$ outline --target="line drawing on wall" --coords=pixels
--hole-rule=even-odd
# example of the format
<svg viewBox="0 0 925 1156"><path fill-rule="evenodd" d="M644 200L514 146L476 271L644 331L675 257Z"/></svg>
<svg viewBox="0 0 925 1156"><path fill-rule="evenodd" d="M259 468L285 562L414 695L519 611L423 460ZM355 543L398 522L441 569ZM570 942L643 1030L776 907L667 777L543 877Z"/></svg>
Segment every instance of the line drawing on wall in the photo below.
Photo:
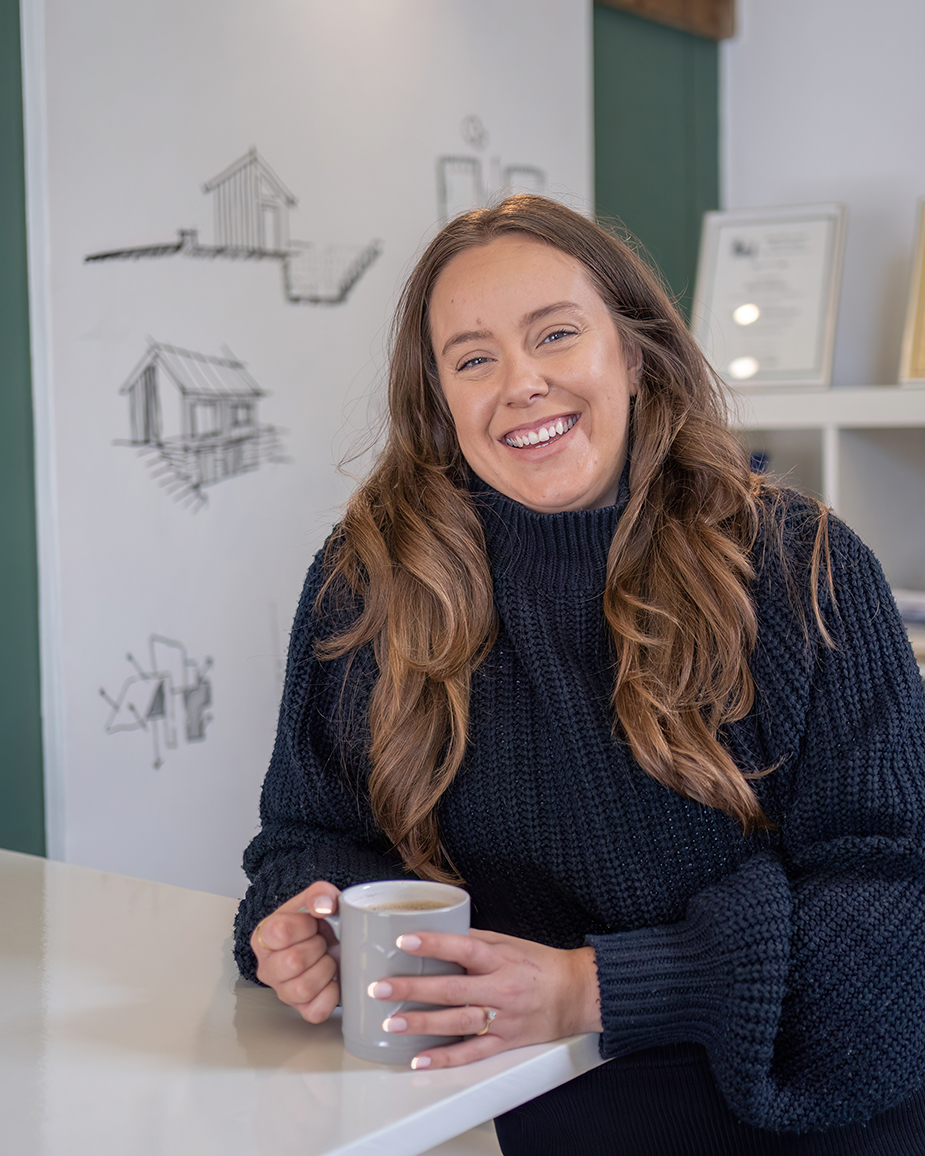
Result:
<svg viewBox="0 0 925 1156"><path fill-rule="evenodd" d="M189 657L183 643L152 633L149 637L149 668L145 669L129 652L125 658L135 672L124 679L120 690L114 699L102 687L98 692L111 709L103 728L108 735L127 732L142 731L148 734L153 746L153 768L158 769L164 764L163 751L176 749L178 745L177 717L182 709L182 730L187 743L203 742L206 737L206 727L213 717L208 710L212 703L212 684L207 676L213 661L208 656L201 663Z"/></svg>
<svg viewBox="0 0 925 1156"><path fill-rule="evenodd" d="M177 501L196 511L208 502L204 489L226 479L255 470L264 462L286 463L280 433L274 426L258 423L257 414L258 401L267 395L229 349L220 358L157 342L149 338L147 351L118 392L128 397L132 439L115 443L136 447L155 480Z"/></svg>
<svg viewBox="0 0 925 1156"><path fill-rule="evenodd" d="M436 166L438 213L442 226L465 211L486 206L514 192L543 193L548 179L544 170L536 166L518 163L503 165L499 157L482 158L476 155L455 154L438 156ZM479 150L487 149L489 136L481 119L473 114L465 117L460 126L460 134L465 143Z"/></svg>
<svg viewBox="0 0 925 1156"><path fill-rule="evenodd" d="M201 187L203 192L213 197L214 244L202 243L196 229L178 229L177 241L93 253L84 258L85 263L162 258L177 256L205 259L270 260L281 263L284 298L293 304L343 304L351 291L382 250L382 244L378 239L365 244L321 244L290 239L289 211L299 203L254 147Z"/></svg>

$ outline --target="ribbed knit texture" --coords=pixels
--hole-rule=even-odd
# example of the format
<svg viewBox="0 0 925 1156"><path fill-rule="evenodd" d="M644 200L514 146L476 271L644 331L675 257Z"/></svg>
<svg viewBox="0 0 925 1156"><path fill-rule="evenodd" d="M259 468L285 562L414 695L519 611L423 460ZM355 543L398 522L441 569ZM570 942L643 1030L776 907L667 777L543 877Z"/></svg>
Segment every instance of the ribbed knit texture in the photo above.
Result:
<svg viewBox="0 0 925 1156"><path fill-rule="evenodd" d="M730 817L678 796L643 773L613 729L610 702L614 650L601 610L607 550L627 495L609 510L540 515L474 482L474 494L486 535L501 625L497 643L474 677L467 759L439 811L447 847L473 898L473 924L563 947L595 946L601 990L604 1057L621 1057L644 1050L698 1044L734 1117L756 1128L798 1133L861 1121L901 1103L925 1078L925 696L904 630L879 566L857 537L834 517L830 524L836 608L822 601L835 649L817 638L805 580L799 593L810 636L808 643L775 547L756 547L759 642L752 663L758 693L753 711L723 736L738 764L747 769L778 768L755 785L776 832L746 839ZM323 576L315 559L295 622L278 736L261 803L262 829L246 852L245 867L253 883L238 913L236 955L243 975L254 978L254 960L246 941L259 919L318 877L339 885L403 873L368 809L365 710L375 670L369 652L357 656L343 697L344 662L318 663L311 654L322 627L311 610ZM792 572L807 574L814 530L808 506L793 495L784 532Z"/></svg>

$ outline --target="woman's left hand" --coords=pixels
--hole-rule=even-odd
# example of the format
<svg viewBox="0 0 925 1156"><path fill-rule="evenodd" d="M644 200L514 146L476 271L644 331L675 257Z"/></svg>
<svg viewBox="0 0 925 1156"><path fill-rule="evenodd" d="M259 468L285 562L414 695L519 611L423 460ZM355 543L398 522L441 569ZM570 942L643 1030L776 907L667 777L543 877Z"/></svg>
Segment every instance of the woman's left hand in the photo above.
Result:
<svg viewBox="0 0 925 1156"><path fill-rule="evenodd" d="M386 1030L398 1033L469 1037L460 1043L424 1050L411 1062L413 1068L458 1066L508 1049L601 1029L598 983L594 951L591 947L563 950L493 932L474 929L466 936L423 932L400 937L399 947L410 955L456 962L465 968L466 975L391 977L370 985L370 995L387 1002L414 1001L441 1005L436 1011L402 1011L387 1021Z"/></svg>

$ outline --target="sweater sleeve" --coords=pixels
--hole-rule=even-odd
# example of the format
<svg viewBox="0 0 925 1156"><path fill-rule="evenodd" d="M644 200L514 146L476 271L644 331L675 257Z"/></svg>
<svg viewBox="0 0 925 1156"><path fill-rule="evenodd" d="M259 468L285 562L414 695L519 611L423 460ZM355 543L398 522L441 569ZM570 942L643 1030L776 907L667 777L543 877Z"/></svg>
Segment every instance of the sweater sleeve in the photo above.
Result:
<svg viewBox="0 0 925 1156"><path fill-rule="evenodd" d="M338 660L319 662L313 650L323 627L315 613L315 601L324 579L321 553L309 570L292 630L285 683L274 749L261 794L260 830L245 851L243 867L251 883L239 907L235 923L235 956L241 975L254 981L257 962L249 945L250 936L259 921L318 879L325 879L341 889L357 882L403 876L402 864L372 821L365 790L362 687L370 656L359 655L351 667L349 685L345 687L345 663Z"/></svg>
<svg viewBox="0 0 925 1156"><path fill-rule="evenodd" d="M826 615L835 646L818 645L809 660L805 723L790 766L774 772L784 784L774 846L751 857L735 872L694 897L679 924L587 938L597 954L603 1020L602 1053L607 1059L653 1045L683 1041L702 1043L730 1108L746 1123L775 1130L801 1132L861 1121L902 1101L922 1084L925 1069L925 696L905 631L878 563L853 534L833 518L831 536L835 604Z"/></svg>

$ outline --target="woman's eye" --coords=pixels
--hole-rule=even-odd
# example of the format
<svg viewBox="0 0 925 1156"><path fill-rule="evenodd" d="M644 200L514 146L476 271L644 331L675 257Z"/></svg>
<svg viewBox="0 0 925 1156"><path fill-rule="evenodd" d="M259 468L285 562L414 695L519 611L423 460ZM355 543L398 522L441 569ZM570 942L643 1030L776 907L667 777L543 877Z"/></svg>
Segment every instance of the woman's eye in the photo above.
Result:
<svg viewBox="0 0 925 1156"><path fill-rule="evenodd" d="M562 329L549 334L543 339L543 343L559 341L564 338L570 337L575 335L575 331Z"/></svg>
<svg viewBox="0 0 925 1156"><path fill-rule="evenodd" d="M490 360L488 357L482 356L476 356L461 363L457 368L457 372L460 372L470 368L476 367Z"/></svg>

